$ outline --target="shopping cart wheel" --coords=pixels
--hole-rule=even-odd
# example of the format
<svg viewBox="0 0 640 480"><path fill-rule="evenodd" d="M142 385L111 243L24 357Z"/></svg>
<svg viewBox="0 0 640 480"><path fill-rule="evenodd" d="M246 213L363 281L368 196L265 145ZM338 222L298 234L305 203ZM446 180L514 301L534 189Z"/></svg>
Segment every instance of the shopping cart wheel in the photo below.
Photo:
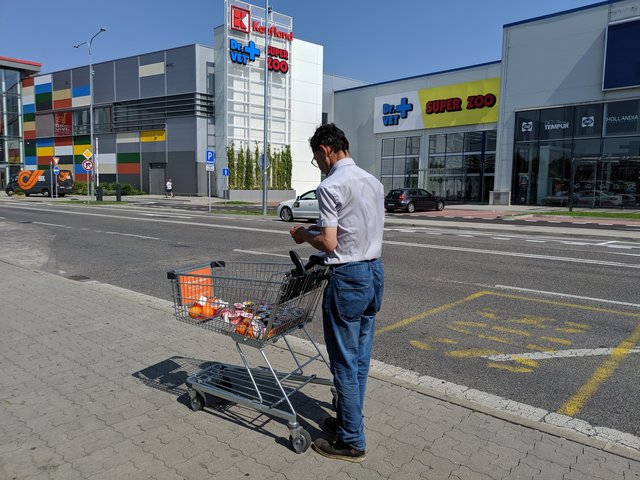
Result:
<svg viewBox="0 0 640 480"><path fill-rule="evenodd" d="M196 393L192 397L190 394L190 407L194 412L203 409L205 405L205 400L203 396L203 395L198 392L194 392Z"/></svg>
<svg viewBox="0 0 640 480"><path fill-rule="evenodd" d="M299 429L296 435L290 435L289 440L291 444L294 451L299 454L305 452L310 446L312 442L311 436L307 431L303 429Z"/></svg>

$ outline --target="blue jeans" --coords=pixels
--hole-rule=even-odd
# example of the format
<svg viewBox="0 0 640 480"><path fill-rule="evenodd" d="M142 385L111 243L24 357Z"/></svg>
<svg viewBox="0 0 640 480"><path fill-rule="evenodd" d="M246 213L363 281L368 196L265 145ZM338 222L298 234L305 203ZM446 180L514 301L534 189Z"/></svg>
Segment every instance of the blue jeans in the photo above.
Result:
<svg viewBox="0 0 640 480"><path fill-rule="evenodd" d="M330 268L330 273L322 304L324 334L334 385L337 391L337 418L338 424L337 439L357 450L365 450L366 446L363 421L363 411L367 379L374 336L375 317L381 306L384 287L384 273L382 261L379 259L370 261L348 263Z"/></svg>

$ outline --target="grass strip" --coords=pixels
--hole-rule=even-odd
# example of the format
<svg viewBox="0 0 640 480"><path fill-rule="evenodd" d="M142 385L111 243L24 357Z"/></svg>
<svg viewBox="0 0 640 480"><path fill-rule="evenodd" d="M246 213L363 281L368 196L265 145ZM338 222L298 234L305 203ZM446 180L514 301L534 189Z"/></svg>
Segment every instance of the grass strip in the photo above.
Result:
<svg viewBox="0 0 640 480"><path fill-rule="evenodd" d="M534 215L546 215L559 216L603 218L620 219L633 219L640 220L640 213L624 212L610 212L588 211L549 211L547 212L535 212Z"/></svg>

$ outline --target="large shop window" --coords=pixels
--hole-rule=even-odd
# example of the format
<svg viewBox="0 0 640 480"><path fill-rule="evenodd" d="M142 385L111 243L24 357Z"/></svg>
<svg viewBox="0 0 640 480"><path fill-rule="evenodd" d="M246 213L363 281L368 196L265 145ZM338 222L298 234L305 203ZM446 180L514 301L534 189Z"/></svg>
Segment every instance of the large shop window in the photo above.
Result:
<svg viewBox="0 0 640 480"><path fill-rule="evenodd" d="M381 177L381 181L386 192L394 188L411 187L417 187L418 179L418 172L420 148L420 137L417 136L413 137L408 137L386 138L382 140Z"/></svg>
<svg viewBox="0 0 640 480"><path fill-rule="evenodd" d="M571 194L572 205L592 207L628 207L640 205L640 100L571 106L516 113L512 189L512 202L516 204L568 206Z"/></svg>
<svg viewBox="0 0 640 480"><path fill-rule="evenodd" d="M495 168L496 131L485 131L430 135L427 169L420 172L418 187L423 188L450 201L477 202L488 202L489 192L493 189Z"/></svg>

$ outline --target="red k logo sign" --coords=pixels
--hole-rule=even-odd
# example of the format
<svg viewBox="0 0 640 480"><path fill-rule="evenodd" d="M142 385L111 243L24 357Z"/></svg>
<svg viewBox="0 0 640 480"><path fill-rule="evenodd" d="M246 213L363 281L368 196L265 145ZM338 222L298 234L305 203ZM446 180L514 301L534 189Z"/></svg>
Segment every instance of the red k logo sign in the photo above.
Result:
<svg viewBox="0 0 640 480"><path fill-rule="evenodd" d="M234 5L232 5L230 9L230 27L231 29L243 32L249 34L250 16L249 10L244 9Z"/></svg>

